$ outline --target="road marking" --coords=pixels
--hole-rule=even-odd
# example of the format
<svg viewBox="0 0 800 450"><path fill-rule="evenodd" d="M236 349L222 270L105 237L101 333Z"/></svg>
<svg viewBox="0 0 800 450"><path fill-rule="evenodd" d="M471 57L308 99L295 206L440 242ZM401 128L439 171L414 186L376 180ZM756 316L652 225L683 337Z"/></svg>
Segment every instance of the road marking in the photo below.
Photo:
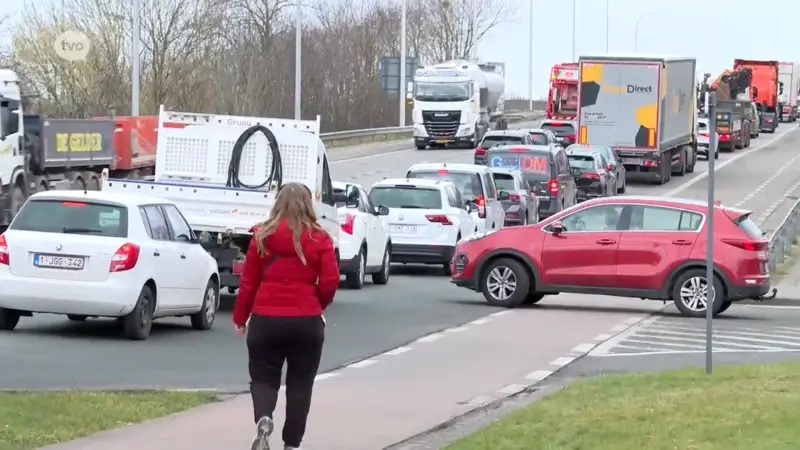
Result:
<svg viewBox="0 0 800 450"><path fill-rule="evenodd" d="M471 321L469 324L474 325L482 325L487 323L491 321L491 318L489 317L484 317L486 318L482 318Z"/></svg>
<svg viewBox="0 0 800 450"><path fill-rule="evenodd" d="M385 351L385 355L394 356L396 356L407 352L411 350L411 348L406 346L402 346L386 352Z"/></svg>
<svg viewBox="0 0 800 450"><path fill-rule="evenodd" d="M571 351L577 353L583 354L587 353L593 349L596 345L595 343L583 343L573 347Z"/></svg>
<svg viewBox="0 0 800 450"><path fill-rule="evenodd" d="M325 373L319 374L315 377L315 381L321 381L327 379L333 378L338 376L338 373L334 372L329 372Z"/></svg>
<svg viewBox="0 0 800 450"><path fill-rule="evenodd" d="M469 328L468 326L462 325L464 326L459 326L450 328L443 330L446 332L455 333L459 333L468 330Z"/></svg>
<svg viewBox="0 0 800 450"><path fill-rule="evenodd" d="M509 314L513 312L513 310L502 310L504 311L500 311L490 314L490 316L497 317L503 316Z"/></svg>
<svg viewBox="0 0 800 450"><path fill-rule="evenodd" d="M529 374L524 377L526 380L530 380L536 382L540 382L548 377L553 374L553 371L542 370L538 370Z"/></svg>
<svg viewBox="0 0 800 450"><path fill-rule="evenodd" d="M345 367L359 369L367 367L377 363L378 361L376 360L370 359L366 359L351 364Z"/></svg>
<svg viewBox="0 0 800 450"><path fill-rule="evenodd" d="M644 319L644 317L630 317L622 322L623 324L632 325L637 323Z"/></svg>
<svg viewBox="0 0 800 450"><path fill-rule="evenodd" d="M526 386L517 384L511 384L502 388L495 391L495 392L503 395L510 396L521 392L526 389Z"/></svg>
<svg viewBox="0 0 800 450"><path fill-rule="evenodd" d="M567 365L574 361L577 358L573 357L561 357L550 362L550 365L562 367Z"/></svg>
<svg viewBox="0 0 800 450"><path fill-rule="evenodd" d="M438 340L444 336L444 334L440 333L433 333L426 336L424 336L416 340L416 342L427 343L433 342Z"/></svg>
<svg viewBox="0 0 800 450"><path fill-rule="evenodd" d="M730 158L715 165L715 172L738 160L754 153L775 143L796 131L799 127L794 127L787 132L782 133L759 145L751 148L747 151L734 155ZM662 195L665 197L672 197L686 190L690 187L708 177L710 173L707 171L697 175L694 179L689 180L664 194Z"/></svg>
<svg viewBox="0 0 800 450"><path fill-rule="evenodd" d="M592 339L595 341L601 341L599 342L605 341L611 338L614 335L608 334L601 334L596 336Z"/></svg>
<svg viewBox="0 0 800 450"><path fill-rule="evenodd" d="M777 179L784 172L795 162L800 158L800 153L786 163L770 177L750 193L744 197L741 201L734 205L734 207L739 207L743 205L756 196L759 192Z"/></svg>
<svg viewBox="0 0 800 450"><path fill-rule="evenodd" d="M629 325L625 324L618 324L611 328L610 332L617 333L623 331L629 328Z"/></svg>
<svg viewBox="0 0 800 450"><path fill-rule="evenodd" d="M795 309L800 309L800 305L796 306L784 305L737 305L737 307L760 308L784 309L792 310Z"/></svg>
<svg viewBox="0 0 800 450"><path fill-rule="evenodd" d="M793 185L781 196L767 208L757 220L759 226L763 225L786 200L794 197L794 193L800 186L800 181L799 181Z"/></svg>

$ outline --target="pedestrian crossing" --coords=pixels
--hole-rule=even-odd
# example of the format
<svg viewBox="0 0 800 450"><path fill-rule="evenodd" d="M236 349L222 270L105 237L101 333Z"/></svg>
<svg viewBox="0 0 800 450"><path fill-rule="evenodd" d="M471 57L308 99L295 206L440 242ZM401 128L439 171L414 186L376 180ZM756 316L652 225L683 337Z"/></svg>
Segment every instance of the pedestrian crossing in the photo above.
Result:
<svg viewBox="0 0 800 450"><path fill-rule="evenodd" d="M706 351L706 321L702 320L673 317L653 317L645 320L594 348L588 355L593 356L631 356L669 354L701 353ZM713 325L713 352L800 352L800 324L788 323L776 323L772 321L766 321L762 324L752 321L743 322L731 320L714 320Z"/></svg>

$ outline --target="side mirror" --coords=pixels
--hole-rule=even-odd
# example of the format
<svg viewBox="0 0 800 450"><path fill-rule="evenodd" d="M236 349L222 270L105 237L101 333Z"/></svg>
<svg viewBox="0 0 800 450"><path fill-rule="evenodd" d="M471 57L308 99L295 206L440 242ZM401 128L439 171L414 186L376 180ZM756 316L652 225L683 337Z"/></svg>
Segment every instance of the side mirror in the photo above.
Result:
<svg viewBox="0 0 800 450"><path fill-rule="evenodd" d="M347 201L347 196L345 193L341 192L335 192L333 195L333 199L335 203L346 203Z"/></svg>
<svg viewBox="0 0 800 450"><path fill-rule="evenodd" d="M573 177L578 177L582 176L583 172L581 169L573 167L571 167L571 173Z"/></svg>
<svg viewBox="0 0 800 450"><path fill-rule="evenodd" d="M550 224L550 228L554 236L555 235L556 236L564 232L564 227L561 221L555 221Z"/></svg>
<svg viewBox="0 0 800 450"><path fill-rule="evenodd" d="M346 191L346 200L345 204L347 208L358 208L360 201L359 194L358 190L354 187L349 184Z"/></svg>
<svg viewBox="0 0 800 450"><path fill-rule="evenodd" d="M388 207L384 205L379 205L376 209L376 214L379 216L384 216L388 215L390 211Z"/></svg>
<svg viewBox="0 0 800 450"><path fill-rule="evenodd" d="M176 237L176 241L181 242L188 243L192 243L197 241L191 237L186 235L187 234L181 234L177 236Z"/></svg>
<svg viewBox="0 0 800 450"><path fill-rule="evenodd" d="M510 198L510 194L506 191L501 190L498 194L498 200L502 201L509 200Z"/></svg>
<svg viewBox="0 0 800 450"><path fill-rule="evenodd" d="M472 213L480 211L479 210L478 206L474 203L470 202L468 203L467 203L465 208L468 213Z"/></svg>
<svg viewBox="0 0 800 450"><path fill-rule="evenodd" d="M0 108L0 130L2 130L2 133L0 133L0 139L4 139L12 134L17 133L19 129L18 112L10 110L8 106L4 107Z"/></svg>

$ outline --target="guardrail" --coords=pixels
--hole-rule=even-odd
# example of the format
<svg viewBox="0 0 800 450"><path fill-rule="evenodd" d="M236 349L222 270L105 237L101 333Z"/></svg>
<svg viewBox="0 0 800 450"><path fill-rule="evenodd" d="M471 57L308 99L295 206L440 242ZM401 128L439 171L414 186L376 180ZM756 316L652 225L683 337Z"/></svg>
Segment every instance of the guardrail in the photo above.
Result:
<svg viewBox="0 0 800 450"><path fill-rule="evenodd" d="M800 198L793 206L791 210L786 216L779 226L774 232L770 238L769 247L769 263L770 271L773 272L778 264L785 262L791 251L793 246L798 242L797 238L800 233Z"/></svg>
<svg viewBox="0 0 800 450"><path fill-rule="evenodd" d="M322 133L320 136L325 144L330 147L356 145L363 143L386 141L410 138L412 138L413 126L405 127L390 127ZM518 113L506 114L505 116L509 123L514 123L518 122L538 119L544 116L544 112L535 111L526 113Z"/></svg>

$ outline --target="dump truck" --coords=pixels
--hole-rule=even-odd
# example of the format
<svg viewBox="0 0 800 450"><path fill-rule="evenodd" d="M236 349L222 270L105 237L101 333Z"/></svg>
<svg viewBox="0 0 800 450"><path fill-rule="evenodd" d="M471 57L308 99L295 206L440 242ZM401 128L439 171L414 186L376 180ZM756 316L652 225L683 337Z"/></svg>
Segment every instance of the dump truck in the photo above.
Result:
<svg viewBox="0 0 800 450"><path fill-rule="evenodd" d="M594 57L584 56L579 59L580 73L578 119L578 144L610 146L615 149L626 169L626 178L642 177L658 184L663 184L670 180L672 174L680 176L694 171L697 158L697 117L695 87L696 59L653 56L632 55Z"/></svg>
<svg viewBox="0 0 800 450"><path fill-rule="evenodd" d="M553 66L551 70L550 81L546 111L546 118L549 120L565 120L570 121L574 120L577 112L579 72L578 63L561 63Z"/></svg>
<svg viewBox="0 0 800 450"><path fill-rule="evenodd" d="M750 146L752 128L756 125L751 122L751 102L743 100L718 100L716 112L716 130L719 136L718 144L720 151L728 151L732 152L738 149L746 148Z"/></svg>

